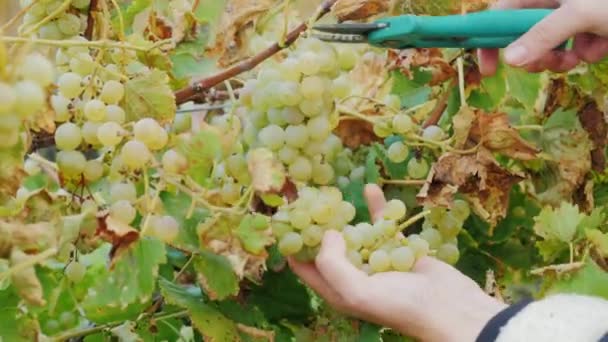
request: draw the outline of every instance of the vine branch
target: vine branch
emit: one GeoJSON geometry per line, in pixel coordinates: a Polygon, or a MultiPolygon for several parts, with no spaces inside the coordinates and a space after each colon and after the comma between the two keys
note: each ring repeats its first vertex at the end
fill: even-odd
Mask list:
{"type": "Polygon", "coordinates": [[[330,10],[337,0],[325,0],[318,8],[313,16],[307,21],[303,22],[290,32],[287,35],[283,43],[276,42],[268,48],[262,51],[256,55],[214,75],[201,80],[186,88],[180,90],[175,93],[175,101],[179,105],[189,101],[193,97],[204,92],[221,83],[244,72],[251,70],[264,61],[295,42],[303,32],[307,30],[310,22],[315,22],[327,14],[330,10]]]}
{"type": "Polygon", "coordinates": [[[98,1],[99,0],[91,0],[87,16],[87,25],[84,33],[84,37],[88,40],[92,40],[93,33],[95,24],[94,12],[97,11],[98,1]]]}

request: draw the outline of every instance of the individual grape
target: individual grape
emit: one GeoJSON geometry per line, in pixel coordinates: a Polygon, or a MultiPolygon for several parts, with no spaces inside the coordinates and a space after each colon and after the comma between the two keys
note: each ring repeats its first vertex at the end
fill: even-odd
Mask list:
{"type": "Polygon", "coordinates": [[[429,166],[426,160],[421,158],[420,159],[416,158],[411,158],[407,165],[407,171],[410,177],[414,179],[421,179],[427,176],[429,170],[429,166]]]}
{"type": "Polygon", "coordinates": [[[19,70],[19,74],[23,79],[33,81],[42,87],[47,87],[54,81],[55,73],[53,64],[43,56],[37,53],[35,53],[26,56],[23,61],[19,70]]]}
{"type": "Polygon", "coordinates": [[[377,136],[381,138],[385,138],[391,135],[392,131],[390,127],[386,123],[382,122],[376,122],[373,126],[373,131],[377,136]]]}
{"type": "Polygon", "coordinates": [[[103,124],[98,128],[97,132],[97,136],[101,144],[107,147],[112,147],[118,145],[122,140],[122,133],[123,129],[118,123],[111,121],[113,122],[107,122],[103,124]]]}
{"type": "Polygon", "coordinates": [[[327,82],[323,78],[316,76],[310,76],[304,78],[301,83],[300,87],[300,91],[303,97],[309,100],[315,100],[321,98],[326,90],[325,86],[327,82]]]}
{"type": "Polygon", "coordinates": [[[395,221],[382,219],[377,221],[373,224],[373,228],[376,232],[376,234],[383,236],[386,238],[390,238],[393,237],[396,233],[398,229],[398,227],[395,223],[395,221]]]}
{"type": "Polygon", "coordinates": [[[43,108],[46,100],[46,96],[42,88],[38,84],[33,81],[25,80],[26,81],[21,81],[15,84],[14,89],[17,95],[16,110],[22,117],[26,117],[36,113],[43,108]]]}
{"type": "Polygon", "coordinates": [[[376,250],[371,253],[368,260],[371,270],[376,273],[385,272],[389,270],[391,266],[391,259],[389,255],[386,251],[382,250],[376,250]]]}
{"type": "Polygon", "coordinates": [[[413,267],[416,261],[416,257],[414,251],[409,247],[398,247],[400,248],[393,249],[390,253],[391,265],[394,270],[402,272],[409,272],[413,267]]]}
{"type": "Polygon", "coordinates": [[[220,195],[223,201],[226,203],[232,204],[237,202],[240,199],[241,195],[241,187],[231,182],[226,182],[222,187],[220,191],[220,195]]]}
{"type": "Polygon", "coordinates": [[[70,67],[72,71],[82,76],[91,75],[94,71],[96,66],[95,65],[92,57],[87,53],[77,53],[70,61],[70,67]]]}
{"type": "Polygon", "coordinates": [[[294,162],[299,155],[299,151],[289,146],[284,146],[279,150],[278,154],[280,161],[288,165],[294,162]]]}
{"type": "Polygon", "coordinates": [[[15,106],[17,102],[17,95],[13,87],[8,84],[0,82],[0,114],[7,113],[11,111],[15,106]]]}
{"type": "Polygon", "coordinates": [[[137,194],[136,189],[134,184],[130,182],[119,182],[113,183],[110,187],[110,202],[114,203],[122,200],[130,202],[135,202],[137,198],[137,194]]]}
{"type": "Polygon", "coordinates": [[[285,131],[280,127],[276,125],[270,125],[263,128],[258,134],[258,138],[262,144],[272,150],[279,150],[284,145],[286,136],[285,135],[285,131]]]}
{"type": "Polygon", "coordinates": [[[296,158],[294,162],[289,166],[289,174],[294,180],[299,181],[305,182],[309,180],[312,176],[312,166],[309,159],[300,156],[296,158]]]}
{"type": "Polygon", "coordinates": [[[126,119],[126,115],[124,110],[119,106],[115,105],[109,105],[107,106],[106,107],[106,121],[110,122],[114,122],[119,124],[123,124],[124,123],[126,119]]]}
{"type": "Polygon", "coordinates": [[[60,1],[44,1],[42,2],[46,2],[46,13],[47,15],[51,15],[56,11],[62,6],[62,2],[60,1]]]}
{"type": "Polygon", "coordinates": [[[135,140],[130,140],[122,146],[120,157],[126,166],[132,169],[137,169],[141,168],[147,164],[150,160],[152,156],[145,144],[139,141],[135,140]]]}
{"type": "Polygon", "coordinates": [[[361,167],[354,168],[351,172],[349,178],[353,181],[363,180],[365,176],[365,167],[363,166],[359,166],[361,167]]]}
{"type": "Polygon", "coordinates": [[[175,174],[179,174],[185,171],[188,167],[188,162],[186,158],[181,154],[173,149],[166,151],[163,155],[161,162],[165,172],[175,174]]]}
{"type": "Polygon", "coordinates": [[[452,213],[458,220],[463,221],[467,219],[470,215],[470,209],[469,205],[466,201],[458,199],[454,201],[453,206],[451,210],[452,213]]]}
{"type": "Polygon", "coordinates": [[[346,223],[350,222],[355,219],[356,213],[356,209],[352,203],[344,201],[340,203],[339,213],[346,223]]]}
{"type": "Polygon", "coordinates": [[[59,323],[57,320],[53,319],[48,319],[44,326],[45,327],[44,330],[46,334],[51,335],[56,333],[60,331],[61,328],[59,323]]]}
{"type": "Polygon", "coordinates": [[[80,262],[76,261],[72,261],[66,266],[65,271],[64,271],[67,278],[70,282],[77,283],[81,282],[83,280],[86,273],[86,266],[80,262]]]}
{"type": "Polygon", "coordinates": [[[277,238],[280,239],[286,234],[293,231],[295,229],[289,225],[283,222],[273,222],[271,226],[273,235],[277,238]]]}
{"type": "Polygon", "coordinates": [[[384,102],[389,108],[392,108],[397,110],[401,109],[401,101],[400,97],[394,94],[390,94],[385,97],[384,102]]]}
{"type": "Polygon", "coordinates": [[[305,210],[299,209],[295,209],[290,212],[289,213],[289,221],[292,226],[297,229],[302,230],[306,228],[311,225],[312,221],[311,219],[311,215],[305,210]]]}
{"type": "Polygon", "coordinates": [[[413,131],[415,127],[414,123],[410,116],[406,114],[397,114],[393,119],[392,124],[393,130],[397,133],[405,134],[413,131]]]}
{"type": "Polygon", "coordinates": [[[269,109],[267,113],[267,118],[270,124],[272,124],[280,126],[285,126],[287,123],[284,118],[282,113],[283,111],[282,109],[274,107],[274,108],[269,109]]]}
{"type": "Polygon", "coordinates": [[[35,175],[41,172],[41,168],[39,164],[35,160],[28,158],[24,163],[24,170],[29,176],[35,175]]]}
{"type": "Polygon", "coordinates": [[[64,13],[57,21],[57,25],[59,30],[64,34],[68,36],[72,36],[77,35],[80,31],[81,23],[80,19],[76,15],[69,13],[64,13]]]}
{"type": "Polygon", "coordinates": [[[430,248],[433,249],[438,249],[442,242],[442,238],[441,234],[437,229],[431,228],[426,228],[428,229],[423,229],[420,234],[420,237],[424,239],[428,243],[430,248]]]}
{"type": "Polygon", "coordinates": [[[348,226],[344,228],[343,233],[343,237],[346,243],[348,248],[355,250],[359,250],[362,246],[363,242],[363,237],[361,231],[355,227],[351,226],[348,226]]]}
{"type": "Polygon", "coordinates": [[[51,106],[55,113],[55,121],[60,122],[64,122],[69,120],[70,114],[70,107],[71,101],[62,95],[52,95],[51,98],[51,106]]]}
{"type": "Polygon", "coordinates": [[[306,147],[304,148],[303,153],[311,159],[311,164],[313,161],[318,164],[318,161],[313,159],[318,159],[318,158],[323,152],[323,145],[321,141],[315,141],[313,140],[308,143],[306,147]]]}
{"type": "Polygon", "coordinates": [[[165,129],[161,128],[158,132],[157,137],[156,139],[150,142],[147,145],[150,150],[156,151],[160,150],[164,148],[168,142],[169,139],[167,131],[165,129]]]}
{"type": "Polygon", "coordinates": [[[268,118],[265,112],[259,111],[252,111],[249,115],[250,122],[252,122],[256,128],[262,128],[269,125],[269,123],[268,118]]]}
{"type": "Polygon", "coordinates": [[[176,219],[171,216],[158,216],[154,215],[150,217],[149,226],[149,234],[161,240],[166,243],[171,243],[178,237],[179,233],[179,224],[176,219]]]}
{"type": "Polygon", "coordinates": [[[401,201],[396,199],[394,199],[387,202],[383,210],[383,217],[388,220],[399,220],[403,218],[406,214],[406,208],[405,204],[401,201]]]}
{"type": "Polygon", "coordinates": [[[101,100],[94,99],[87,102],[84,107],[84,114],[87,119],[91,121],[98,122],[103,121],[106,116],[106,106],[101,100]]]}
{"type": "Polygon", "coordinates": [[[430,212],[428,218],[431,224],[437,225],[443,220],[444,216],[448,213],[446,208],[442,207],[432,207],[431,209],[430,207],[430,212]]]}
{"type": "Polygon", "coordinates": [[[512,213],[513,217],[520,218],[525,218],[527,213],[525,208],[522,206],[517,206],[513,208],[512,213]]]}
{"type": "Polygon", "coordinates": [[[319,116],[309,120],[307,124],[308,135],[311,139],[318,140],[322,140],[327,138],[331,132],[331,125],[327,117],[323,116],[319,116]]]}
{"type": "Polygon", "coordinates": [[[61,326],[64,328],[69,328],[75,325],[76,321],[76,317],[72,312],[66,311],[62,313],[61,313],[59,317],[59,321],[61,326]]]}
{"type": "Polygon", "coordinates": [[[309,139],[309,136],[307,127],[303,125],[298,125],[294,126],[290,125],[285,130],[285,143],[289,146],[296,148],[301,148],[305,147],[309,139]]]}
{"type": "Polygon", "coordinates": [[[368,248],[372,247],[376,242],[377,236],[376,232],[373,227],[373,226],[368,223],[360,223],[362,224],[357,224],[356,228],[361,232],[362,240],[363,247],[368,248]]]}
{"type": "Polygon", "coordinates": [[[360,268],[363,266],[363,259],[361,255],[358,251],[354,250],[348,250],[347,253],[347,258],[355,267],[360,268]]]}
{"type": "Polygon", "coordinates": [[[96,160],[90,160],[86,162],[86,164],[83,173],[85,180],[92,182],[97,180],[103,176],[103,174],[104,170],[103,165],[100,161],[96,160]]]}
{"type": "Polygon", "coordinates": [[[74,7],[81,10],[86,9],[88,6],[89,8],[90,0],[72,0],[71,4],[74,7]]]}
{"type": "Polygon", "coordinates": [[[429,244],[428,242],[419,235],[415,234],[414,234],[407,236],[408,244],[408,245],[413,251],[416,256],[416,258],[420,258],[425,256],[428,255],[430,249],[429,244]]]}
{"type": "Polygon", "coordinates": [[[62,33],[59,29],[56,22],[55,21],[51,21],[41,26],[38,30],[38,35],[41,39],[54,40],[58,40],[62,39],[62,33]]]}
{"type": "Polygon", "coordinates": [[[85,142],[85,143],[89,144],[93,146],[96,146],[101,144],[97,136],[97,134],[98,130],[101,125],[101,124],[97,122],[88,121],[83,124],[81,131],[82,137],[85,142]]]}
{"type": "Polygon", "coordinates": [[[425,139],[433,141],[439,141],[443,139],[444,138],[444,134],[443,130],[439,127],[435,125],[431,125],[424,129],[422,137],[425,139]]]}
{"type": "Polygon", "coordinates": [[[256,214],[252,216],[251,225],[255,230],[265,230],[268,228],[269,224],[268,219],[266,216],[260,214],[256,214]]]}
{"type": "Polygon", "coordinates": [[[359,60],[359,54],[353,49],[349,47],[337,47],[337,53],[338,57],[337,58],[339,67],[344,70],[348,70],[352,69],[356,65],[359,60]]]}
{"type": "Polygon", "coordinates": [[[83,89],[81,84],[82,80],[82,77],[75,73],[69,72],[61,75],[58,80],[57,83],[59,91],[63,96],[69,99],[71,98],[75,98],[79,96],[83,89]]]}
{"type": "Polygon", "coordinates": [[[449,214],[444,215],[442,219],[438,224],[438,230],[442,235],[443,239],[450,239],[456,237],[461,230],[461,222],[451,213],[447,213],[449,214]]]}
{"type": "Polygon", "coordinates": [[[322,240],[324,232],[322,228],[316,225],[312,225],[303,229],[301,235],[304,244],[311,247],[314,247],[320,244],[322,240]]]}
{"type": "Polygon", "coordinates": [[[348,187],[350,183],[350,179],[347,177],[343,176],[339,176],[336,181],[337,185],[341,188],[346,188],[348,187]]]}
{"type": "Polygon", "coordinates": [[[409,154],[409,149],[407,145],[406,145],[402,142],[398,141],[390,145],[387,151],[387,155],[390,161],[394,163],[400,163],[406,160],[409,154]]]}
{"type": "Polygon", "coordinates": [[[317,74],[320,70],[320,64],[318,60],[317,56],[314,52],[309,51],[302,53],[298,61],[298,70],[305,75],[312,75],[317,74]]]}
{"type": "Polygon", "coordinates": [[[302,237],[297,233],[293,232],[289,232],[282,236],[282,237],[279,241],[278,248],[281,254],[285,256],[289,256],[297,253],[301,250],[303,246],[303,242],[302,237]]]}
{"type": "Polygon", "coordinates": [[[275,104],[276,106],[280,105],[288,107],[298,105],[302,101],[302,97],[300,91],[298,83],[292,82],[286,81],[288,82],[281,82],[276,92],[276,99],[281,101],[275,104]]]}
{"type": "Polygon", "coordinates": [[[110,80],[105,83],[100,94],[100,99],[107,104],[116,104],[123,98],[124,94],[124,87],[121,82],[110,80]]]}
{"type": "Polygon", "coordinates": [[[342,99],[348,97],[350,94],[352,85],[350,80],[347,75],[343,75],[333,80],[332,86],[331,88],[333,98],[342,99]]]}
{"type": "Polygon", "coordinates": [[[324,109],[324,104],[320,101],[313,101],[305,100],[300,103],[298,107],[301,112],[306,116],[310,118],[318,116],[322,114],[325,108],[324,109]]]}
{"type": "Polygon", "coordinates": [[[287,57],[279,66],[279,70],[282,79],[290,81],[299,81],[301,75],[298,69],[298,62],[296,58],[287,57]]]}
{"type": "Polygon", "coordinates": [[[460,253],[457,246],[451,243],[447,243],[440,246],[437,251],[437,255],[436,255],[438,259],[447,263],[453,265],[457,263],[460,257],[460,253]]]}
{"type": "Polygon", "coordinates": [[[56,130],[54,136],[56,145],[59,149],[67,151],[68,150],[74,150],[81,144],[82,140],[82,136],[80,128],[75,124],[70,122],[66,122],[59,126],[56,130]]]}
{"type": "Polygon", "coordinates": [[[311,204],[310,213],[313,220],[318,224],[322,225],[328,223],[331,219],[334,214],[334,207],[329,203],[325,201],[317,200],[311,204]]]}
{"type": "Polygon", "coordinates": [[[297,108],[293,107],[286,107],[282,109],[281,114],[286,124],[293,125],[298,125],[302,123],[304,121],[305,117],[297,108]]]}
{"type": "Polygon", "coordinates": [[[330,164],[322,163],[324,164],[314,164],[312,168],[312,179],[315,184],[323,185],[327,185],[333,180],[334,176],[334,171],[330,164]]]}

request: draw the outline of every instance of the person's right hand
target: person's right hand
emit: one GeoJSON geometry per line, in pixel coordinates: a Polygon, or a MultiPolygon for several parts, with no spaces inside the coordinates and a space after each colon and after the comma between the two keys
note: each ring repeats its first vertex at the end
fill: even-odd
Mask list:
{"type": "MultiPolygon", "coordinates": [[[[565,72],[575,67],[582,61],[593,63],[602,59],[608,55],[608,1],[604,0],[499,0],[492,9],[541,8],[557,8],[555,12],[545,18],[519,39],[506,48],[504,54],[505,62],[513,66],[522,67],[531,72],[539,72],[545,70],[550,70],[556,72],[565,72]],[[574,48],[569,51],[551,51],[557,46],[574,36],[574,48]]],[[[499,55],[498,50],[479,50],[480,70],[483,75],[491,75],[495,73],[497,67],[499,55]]]]}

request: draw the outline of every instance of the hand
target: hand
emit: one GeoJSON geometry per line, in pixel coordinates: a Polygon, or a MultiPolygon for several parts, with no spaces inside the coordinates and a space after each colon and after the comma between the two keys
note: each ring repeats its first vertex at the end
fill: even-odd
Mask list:
{"type": "MultiPolygon", "coordinates": [[[[557,72],[565,72],[575,67],[582,61],[593,63],[598,61],[608,55],[608,22],[606,18],[608,14],[608,2],[604,0],[500,0],[492,7],[496,9],[523,8],[558,8],[553,13],[540,22],[506,49],[504,54],[505,62],[513,66],[522,67],[531,72],[540,72],[546,70],[557,72]],[[574,36],[574,48],[569,51],[551,51],[557,46],[574,36]]],[[[498,50],[479,50],[480,70],[483,75],[491,75],[495,73],[499,55],[498,50]]]]}
{"type": "MultiPolygon", "coordinates": [[[[300,263],[290,257],[289,263],[293,271],[307,284],[337,310],[364,320],[392,328],[404,334],[425,341],[457,342],[474,341],[489,319],[507,306],[485,294],[476,283],[451,266],[430,257],[419,259],[412,272],[406,273],[394,272],[380,273],[370,276],[353,266],[346,257],[346,245],[340,234],[334,231],[328,231],[325,236],[320,250],[314,263],[300,263]]],[[[386,201],[380,188],[374,185],[368,185],[365,190],[365,195],[373,220],[379,219],[386,201]]]]}

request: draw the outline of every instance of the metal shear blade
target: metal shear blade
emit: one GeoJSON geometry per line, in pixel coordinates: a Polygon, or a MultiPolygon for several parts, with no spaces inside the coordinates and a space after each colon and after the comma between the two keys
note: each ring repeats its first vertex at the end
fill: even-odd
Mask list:
{"type": "Polygon", "coordinates": [[[387,23],[349,23],[345,24],[333,24],[317,25],[313,27],[313,30],[319,31],[321,33],[313,33],[313,36],[323,41],[349,43],[367,43],[367,34],[368,34],[376,30],[385,28],[389,26],[387,23]]]}

